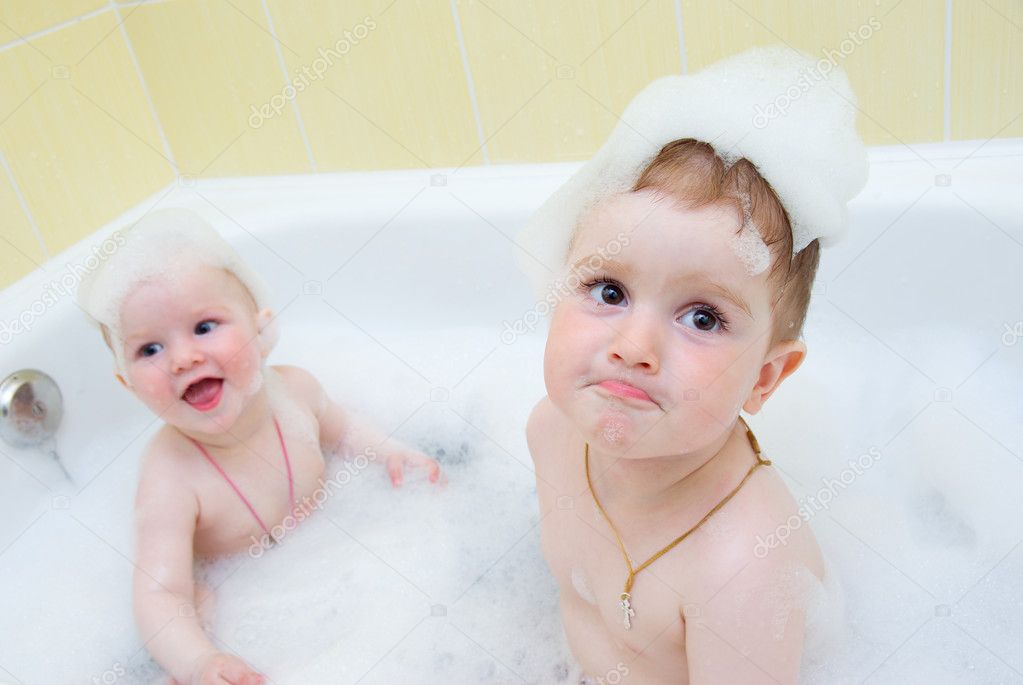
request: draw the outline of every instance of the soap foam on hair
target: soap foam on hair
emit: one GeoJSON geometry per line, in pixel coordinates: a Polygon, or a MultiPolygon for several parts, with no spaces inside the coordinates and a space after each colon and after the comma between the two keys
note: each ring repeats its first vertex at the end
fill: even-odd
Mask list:
{"type": "MultiPolygon", "coordinates": [[[[631,101],[604,146],[536,211],[517,238],[519,266],[530,277],[536,290],[542,293],[552,273],[559,273],[567,256],[568,242],[583,216],[607,196],[630,191],[643,171],[667,143],[688,138],[709,143],[728,166],[743,158],[750,161],[776,192],[790,219],[795,254],[816,238],[825,246],[843,235],[847,222],[846,204],[863,188],[867,175],[866,151],[855,129],[856,100],[845,74],[837,67],[813,81],[774,118],[766,119],[763,114],[816,71],[813,58],[786,47],[754,48],[710,66],[696,74],[668,76],[653,81],[631,101]]],[[[751,270],[759,269],[764,260],[749,233],[740,251],[750,255],[751,270]]]]}

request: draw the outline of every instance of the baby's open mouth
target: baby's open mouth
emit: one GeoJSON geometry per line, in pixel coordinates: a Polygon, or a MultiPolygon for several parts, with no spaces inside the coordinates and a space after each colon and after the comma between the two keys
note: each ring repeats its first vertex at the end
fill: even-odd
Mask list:
{"type": "Polygon", "coordinates": [[[207,411],[213,409],[219,402],[221,396],[223,384],[223,379],[207,377],[199,380],[188,386],[181,398],[194,408],[201,411],[207,411]]]}

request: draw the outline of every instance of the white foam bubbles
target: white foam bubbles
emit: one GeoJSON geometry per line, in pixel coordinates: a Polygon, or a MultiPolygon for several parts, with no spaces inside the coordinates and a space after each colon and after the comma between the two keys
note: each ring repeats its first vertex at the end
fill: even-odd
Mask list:
{"type": "Polygon", "coordinates": [[[753,163],[776,191],[791,220],[795,253],[817,237],[826,245],[844,234],[847,222],[846,204],[862,189],[868,172],[865,149],[855,130],[855,97],[845,75],[837,68],[807,83],[807,76],[816,66],[812,58],[785,47],[752,49],[719,62],[693,75],[663,77],[651,83],[632,100],[607,141],[587,163],[551,196],[531,218],[518,237],[520,267],[531,279],[538,292],[543,292],[551,273],[558,273],[566,259],[569,239],[583,215],[607,196],[629,190],[664,144],[687,137],[710,143],[728,165],[743,157],[753,163]],[[765,122],[758,114],[794,88],[806,83],[798,98],[789,99],[783,113],[765,122]]]}
{"type": "Polygon", "coordinates": [[[762,273],[771,265],[771,252],[752,221],[747,221],[737,235],[733,237],[731,245],[738,258],[742,261],[748,275],[756,276],[762,273]]]}
{"type": "MultiPolygon", "coordinates": [[[[494,353],[444,401],[427,400],[430,388],[416,374],[357,332],[344,336],[319,324],[284,338],[279,354],[313,370],[335,398],[370,410],[384,427],[441,459],[450,481],[440,490],[412,472],[402,490],[394,490],[376,463],[350,478],[308,519],[258,560],[243,554],[201,570],[217,594],[211,633],[281,683],[394,683],[413,677],[417,683],[564,682],[575,671],[560,624],[557,588],[540,554],[535,478],[521,428],[542,390],[543,339],[528,335],[494,353]],[[339,347],[359,356],[360,364],[342,368],[333,361],[339,347]],[[387,393],[362,394],[368,387],[389,388],[387,393]]],[[[993,446],[979,454],[967,435],[943,458],[940,453],[955,427],[933,404],[885,455],[809,522],[832,563],[818,587],[808,578],[805,683],[860,682],[885,663],[872,680],[903,683],[914,666],[952,682],[959,674],[944,660],[971,660],[981,648],[960,633],[957,643],[927,632],[948,623],[935,616],[936,604],[948,604],[956,621],[1010,662],[1023,627],[1004,607],[1018,598],[1019,550],[961,602],[954,601],[966,589],[1011,550],[1020,529],[1009,513],[1018,499],[1018,462],[993,446]],[[932,535],[934,513],[976,529],[976,543],[932,535]],[[960,579],[948,592],[941,590],[945,577],[960,579]],[[936,469],[922,484],[923,464],[936,469]],[[931,625],[906,641],[928,617],[931,625]]],[[[79,495],[70,492],[70,510],[41,505],[42,517],[0,557],[0,576],[15,598],[0,618],[6,648],[3,666],[17,677],[32,673],[41,682],[83,682],[121,665],[120,685],[150,683],[160,675],[134,628],[130,603],[132,504],[140,439],[79,495]]],[[[812,492],[824,476],[837,478],[847,459],[881,435],[890,437],[912,417],[877,399],[919,394],[919,384],[900,362],[850,355],[847,331],[833,321],[820,335],[816,359],[750,423],[781,476],[791,474],[812,492]],[[875,374],[861,373],[869,361],[875,374]]],[[[437,383],[459,379],[494,347],[493,329],[417,335],[410,343],[454,364],[445,376],[441,364],[424,363],[437,383]]],[[[990,655],[976,662],[975,682],[995,682],[1007,668],[990,655]]],[[[601,526],[600,513],[588,496],[577,501],[581,514],[601,526]]],[[[995,357],[991,374],[1018,377],[1019,368],[995,357]]],[[[100,460],[110,452],[97,450],[83,458],[100,460]]],[[[345,462],[334,459],[326,473],[336,473],[345,462]]],[[[394,350],[400,341],[383,336],[382,342],[394,350]]]]}
{"type": "Polygon", "coordinates": [[[758,228],[752,218],[750,199],[745,194],[742,198],[743,222],[740,231],[733,236],[730,243],[733,250],[744,266],[748,275],[756,276],[762,273],[770,266],[772,257],[770,249],[764,241],[758,228]]]}
{"type": "MultiPolygon", "coordinates": [[[[140,284],[150,282],[164,284],[170,287],[186,278],[199,265],[223,268],[234,274],[251,294],[259,310],[270,307],[269,292],[262,280],[203,218],[190,210],[174,208],[150,212],[133,224],[116,232],[118,248],[99,268],[85,276],[79,286],[76,297],[80,306],[97,325],[105,326],[110,335],[118,369],[123,373],[126,366],[124,355],[121,314],[125,299],[135,291],[140,284]]],[[[264,333],[266,342],[271,345],[276,342],[276,323],[270,321],[264,333]]]]}

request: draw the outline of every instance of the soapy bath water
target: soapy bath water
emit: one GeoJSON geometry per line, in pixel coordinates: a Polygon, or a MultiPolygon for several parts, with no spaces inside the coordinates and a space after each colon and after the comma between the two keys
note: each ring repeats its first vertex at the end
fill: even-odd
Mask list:
{"type": "MultiPolygon", "coordinates": [[[[384,427],[439,458],[450,480],[440,489],[412,473],[401,490],[393,490],[381,466],[332,459],[324,478],[337,483],[318,511],[257,558],[244,553],[198,568],[217,596],[210,632],[220,647],[237,653],[279,683],[572,683],[576,673],[560,628],[556,589],[540,555],[534,477],[522,430],[530,410],[542,393],[543,330],[505,346],[490,328],[368,336],[353,328],[309,325],[306,313],[294,310],[284,316],[282,341],[270,362],[296,363],[312,370],[336,398],[377,418],[384,427]]],[[[915,381],[893,363],[864,379],[858,351],[846,348],[850,322],[820,312],[808,330],[818,357],[749,422],[800,502],[810,495],[827,507],[806,506],[814,529],[846,598],[838,646],[816,646],[804,669],[804,682],[1014,682],[1014,667],[961,633],[967,631],[1006,655],[1023,635],[1018,611],[1023,554],[1012,538],[1023,535],[1017,511],[1023,465],[945,428],[944,408],[934,404],[890,444],[878,443],[911,419],[904,398],[895,404],[882,398],[916,395],[915,381]],[[855,475],[849,463],[866,454],[877,443],[880,457],[860,460],[855,475]],[[1008,553],[1004,562],[988,576],[985,572],[1008,553]]],[[[135,630],[130,610],[132,500],[139,451],[154,424],[102,473],[93,463],[110,462],[110,454],[82,454],[69,460],[70,469],[97,479],[60,509],[46,502],[36,523],[0,557],[5,593],[0,682],[48,683],[93,682],[150,683],[161,677],[135,630]]],[[[1019,377],[1019,356],[993,361],[992,378],[1019,377]]],[[[808,643],[831,639],[827,616],[810,619],[822,628],[808,643]]],[[[135,433],[152,421],[139,409],[135,433]]],[[[826,592],[817,614],[829,611],[826,592]]]]}

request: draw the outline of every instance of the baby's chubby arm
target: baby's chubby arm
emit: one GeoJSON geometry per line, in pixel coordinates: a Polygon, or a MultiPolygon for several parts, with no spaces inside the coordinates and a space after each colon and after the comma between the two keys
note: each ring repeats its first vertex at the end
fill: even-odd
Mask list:
{"type": "Polygon", "coordinates": [[[404,467],[408,465],[427,469],[430,482],[439,482],[442,470],[437,462],[421,452],[386,434],[366,419],[348,411],[329,397],[315,377],[303,369],[292,366],[275,367],[291,388],[307,401],[319,423],[319,442],[324,453],[334,452],[356,454],[362,453],[374,458],[382,458],[392,482],[396,487],[403,483],[404,467]]]}
{"type": "Polygon", "coordinates": [[[135,504],[136,528],[136,561],[133,582],[133,605],[136,622],[148,650],[160,665],[179,683],[187,685],[225,682],[246,685],[260,685],[264,678],[236,657],[218,652],[199,624],[193,575],[193,541],[199,510],[196,495],[173,462],[173,455],[159,454],[158,438],[151,446],[142,468],[135,504]]]}

